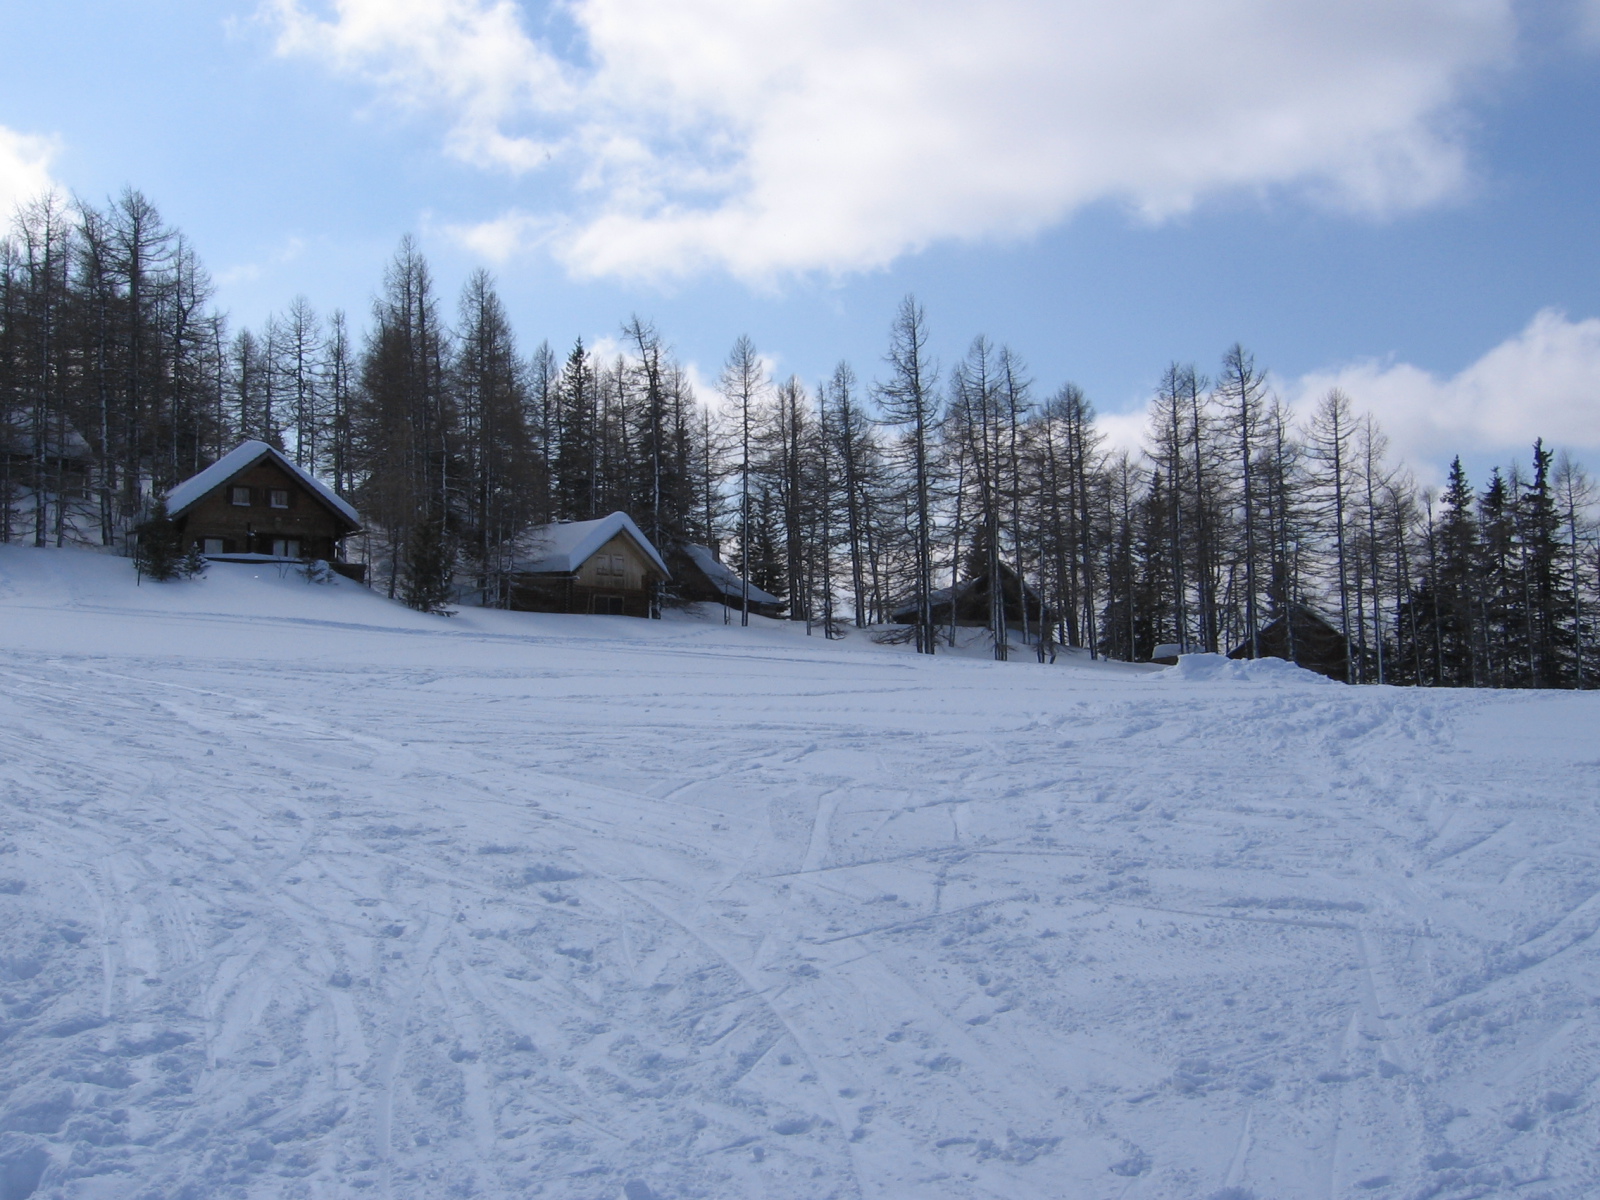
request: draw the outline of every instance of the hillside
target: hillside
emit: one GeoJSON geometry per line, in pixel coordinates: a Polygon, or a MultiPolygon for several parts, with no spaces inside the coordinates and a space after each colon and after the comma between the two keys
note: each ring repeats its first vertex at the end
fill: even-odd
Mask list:
{"type": "Polygon", "coordinates": [[[220,564],[195,582],[136,587],[129,562],[84,552],[0,548],[0,1198],[439,1197],[1122,1200],[1592,1196],[1600,1192],[1600,870],[1600,694],[1345,688],[1275,661],[1245,666],[1197,656],[1168,671],[1077,661],[1050,666],[916,655],[854,636],[832,644],[776,622],[725,628],[718,612],[657,622],[485,612],[423,617],[349,583],[319,587],[269,568],[220,564]]]}

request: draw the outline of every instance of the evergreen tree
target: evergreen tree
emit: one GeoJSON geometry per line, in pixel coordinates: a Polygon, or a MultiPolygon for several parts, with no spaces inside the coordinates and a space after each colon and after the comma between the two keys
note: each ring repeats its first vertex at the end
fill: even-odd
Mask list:
{"type": "Polygon", "coordinates": [[[756,494],[752,499],[749,548],[740,563],[741,570],[750,583],[783,601],[788,599],[789,572],[782,551],[783,537],[780,502],[772,481],[758,480],[756,494]]]}
{"type": "Polygon", "coordinates": [[[419,611],[444,615],[454,615],[448,607],[453,597],[453,580],[456,558],[456,543],[442,516],[431,513],[410,526],[404,545],[404,577],[402,598],[408,606],[419,611]]]}
{"type": "Polygon", "coordinates": [[[1551,486],[1552,452],[1546,449],[1541,438],[1533,447],[1533,476],[1519,500],[1516,522],[1520,547],[1522,583],[1520,600],[1521,620],[1526,644],[1527,686],[1556,687],[1571,683],[1574,643],[1566,546],[1560,536],[1560,519],[1551,486]]]}
{"type": "Polygon", "coordinates": [[[137,526],[135,564],[140,577],[162,582],[195,576],[204,571],[206,564],[196,549],[185,547],[176,525],[170,518],[165,500],[158,498],[154,503],[149,517],[137,526]]]}
{"type": "Polygon", "coordinates": [[[474,571],[481,604],[504,604],[508,577],[520,539],[533,522],[545,489],[538,456],[525,423],[529,402],[526,376],[505,311],[487,272],[479,270],[469,280],[462,293],[460,327],[451,364],[449,382],[460,421],[462,511],[457,518],[466,556],[474,571]]]}
{"type": "Polygon", "coordinates": [[[1437,533],[1437,562],[1431,581],[1433,607],[1429,624],[1433,634],[1434,680],[1439,683],[1460,686],[1478,686],[1482,652],[1482,599],[1479,585],[1481,550],[1474,507],[1474,496],[1458,455],[1452,462],[1445,491],[1441,497],[1442,513],[1437,533]]]}
{"type": "Polygon", "coordinates": [[[374,324],[362,358],[353,443],[357,451],[358,496],[367,517],[378,525],[387,543],[389,595],[395,596],[403,563],[412,561],[404,545],[412,531],[434,522],[443,530],[452,520],[452,503],[461,489],[455,409],[446,387],[445,367],[448,350],[440,321],[430,271],[410,237],[403,240],[386,274],[384,291],[374,306],[374,324]]]}
{"type": "Polygon", "coordinates": [[[1515,621],[1513,491],[1497,467],[1478,502],[1478,524],[1481,540],[1479,560],[1477,599],[1482,630],[1483,672],[1480,684],[1497,687],[1515,686],[1520,679],[1510,632],[1515,621]]]}
{"type": "Polygon", "coordinates": [[[598,384],[593,366],[580,337],[569,354],[557,388],[555,401],[557,438],[552,494],[553,518],[559,520],[589,519],[597,515],[598,409],[598,384]]]}

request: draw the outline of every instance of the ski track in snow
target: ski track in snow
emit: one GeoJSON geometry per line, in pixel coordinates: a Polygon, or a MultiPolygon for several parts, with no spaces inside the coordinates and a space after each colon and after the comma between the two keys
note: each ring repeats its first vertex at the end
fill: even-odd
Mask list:
{"type": "Polygon", "coordinates": [[[195,584],[133,589],[120,559],[0,547],[0,1198],[442,1197],[1243,1200],[1600,1195],[1600,696],[1342,688],[1280,666],[1189,660],[1174,670],[920,658],[855,636],[830,644],[785,627],[478,613],[423,618],[349,585],[326,589],[222,567],[195,584]]]}

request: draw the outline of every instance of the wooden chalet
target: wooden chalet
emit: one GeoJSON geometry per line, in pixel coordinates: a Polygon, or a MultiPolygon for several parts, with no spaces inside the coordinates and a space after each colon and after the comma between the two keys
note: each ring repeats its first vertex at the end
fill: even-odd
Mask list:
{"type": "MultiPolygon", "coordinates": [[[[1281,658],[1340,682],[1349,682],[1350,655],[1347,639],[1333,621],[1305,604],[1295,604],[1259,630],[1256,640],[1260,657],[1281,658]]],[[[1247,640],[1228,653],[1229,659],[1249,659],[1257,657],[1247,640]]]]}
{"type": "Polygon", "coordinates": [[[683,601],[717,603],[741,610],[747,594],[750,612],[774,618],[781,616],[785,603],[782,599],[752,584],[747,584],[744,578],[720,560],[710,548],[695,544],[681,544],[669,552],[674,594],[683,601]]]}
{"type": "Polygon", "coordinates": [[[206,558],[221,561],[326,561],[340,573],[356,579],[364,577],[364,566],[341,562],[343,540],[362,528],[359,516],[351,505],[266,442],[246,441],[205,470],[172,488],[166,495],[167,512],[179,530],[185,545],[198,549],[206,558]]]}
{"type": "MultiPolygon", "coordinates": [[[[934,626],[966,626],[987,627],[991,622],[990,575],[986,573],[961,581],[953,586],[929,593],[929,603],[934,626]]],[[[1029,629],[1037,631],[1054,618],[1039,598],[1009,567],[1002,563],[999,570],[1006,625],[1010,628],[1022,628],[1025,604],[1029,629]]],[[[918,620],[916,600],[912,598],[892,612],[891,620],[897,624],[914,625],[918,620]]]]}
{"type": "Polygon", "coordinates": [[[0,478],[33,491],[43,504],[81,501],[89,496],[91,447],[75,427],[56,428],[54,421],[46,423],[50,427],[41,433],[36,430],[32,408],[14,409],[9,431],[0,421],[0,478]]]}
{"type": "Polygon", "coordinates": [[[625,513],[617,512],[595,520],[549,524],[534,532],[530,559],[514,565],[509,573],[508,607],[523,611],[634,616],[644,618],[659,616],[658,599],[662,585],[673,577],[659,552],[625,513]]]}

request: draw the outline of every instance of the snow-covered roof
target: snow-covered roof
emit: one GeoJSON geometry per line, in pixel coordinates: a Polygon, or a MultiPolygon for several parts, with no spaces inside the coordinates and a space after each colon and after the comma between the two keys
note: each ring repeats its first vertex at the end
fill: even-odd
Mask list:
{"type": "Polygon", "coordinates": [[[55,428],[55,420],[44,422],[51,427],[41,436],[35,436],[34,410],[31,405],[13,409],[14,414],[9,434],[0,426],[0,451],[15,454],[19,453],[31,455],[42,446],[44,455],[52,458],[81,459],[91,456],[91,447],[76,428],[69,426],[62,430],[55,428]]]}
{"type": "Polygon", "coordinates": [[[327,505],[359,528],[361,521],[355,509],[312,475],[297,466],[283,454],[268,444],[258,440],[247,440],[206,469],[177,485],[166,494],[169,515],[176,515],[264,457],[271,457],[283,468],[298,479],[327,505]]]}
{"type": "MultiPolygon", "coordinates": [[[[717,590],[727,597],[742,602],[744,594],[745,580],[715,556],[708,547],[684,543],[683,550],[717,590]]],[[[783,602],[777,597],[751,583],[747,594],[751,603],[763,605],[779,605],[783,602]]]]}
{"type": "MultiPolygon", "coordinates": [[[[950,603],[953,599],[958,602],[964,601],[969,594],[986,587],[988,583],[987,576],[974,576],[960,581],[952,586],[931,591],[928,595],[928,603],[931,610],[950,603]]],[[[897,607],[891,614],[891,619],[903,623],[915,619],[917,604],[914,594],[897,607]]],[[[1039,604],[1039,595],[1025,581],[1021,581],[1022,590],[1033,605],[1039,604]]],[[[1005,577],[1005,587],[1018,578],[1008,565],[1002,564],[1002,571],[1005,577]]],[[[1008,595],[1004,603],[1011,604],[1008,595]]]]}
{"type": "Polygon", "coordinates": [[[534,531],[531,538],[532,558],[516,565],[515,571],[531,574],[569,574],[577,571],[584,562],[620,532],[627,532],[667,579],[671,574],[660,554],[631,518],[619,510],[599,519],[546,525],[534,531]]]}
{"type": "MultiPolygon", "coordinates": [[[[1343,636],[1340,619],[1304,601],[1294,601],[1269,620],[1263,620],[1258,633],[1263,632],[1284,621],[1285,617],[1293,612],[1295,618],[1294,624],[1297,629],[1303,626],[1307,621],[1323,626],[1332,634],[1343,636]]],[[[1249,637],[1245,636],[1229,651],[1230,655],[1244,650],[1250,643],[1249,637]]]]}
{"type": "Polygon", "coordinates": [[[1341,623],[1340,618],[1318,607],[1304,601],[1295,601],[1291,607],[1327,626],[1331,631],[1341,631],[1341,623]]]}
{"type": "MultiPolygon", "coordinates": [[[[931,610],[950,603],[952,598],[961,599],[979,582],[975,579],[964,580],[953,586],[930,591],[928,595],[928,605],[931,610]]],[[[914,595],[894,609],[890,615],[892,620],[903,623],[915,622],[917,610],[917,601],[914,595]]]]}

